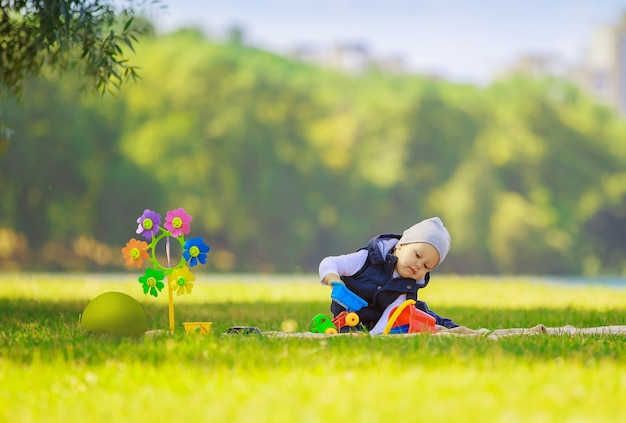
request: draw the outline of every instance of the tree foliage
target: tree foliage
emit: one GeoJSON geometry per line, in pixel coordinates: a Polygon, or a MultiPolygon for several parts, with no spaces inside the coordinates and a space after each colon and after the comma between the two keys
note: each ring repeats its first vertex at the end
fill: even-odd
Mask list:
{"type": "Polygon", "coordinates": [[[586,274],[623,273],[626,254],[619,229],[626,226],[626,123],[562,81],[511,79],[483,88],[431,81],[415,76],[389,75],[374,71],[356,76],[327,71],[242,45],[235,40],[222,44],[208,41],[197,31],[187,30],[141,42],[143,78],[117,96],[103,101],[76,96],[76,81],[65,78],[25,85],[28,110],[7,104],[6,112],[23,138],[0,162],[0,266],[30,267],[25,255],[39,258],[39,266],[76,269],[120,267],[119,248],[134,232],[134,222],[145,208],[160,210],[183,206],[194,218],[195,232],[209,240],[213,250],[209,258],[215,269],[227,271],[314,271],[322,256],[353,251],[379,232],[400,232],[420,219],[439,214],[452,232],[452,249],[441,270],[462,273],[586,274]],[[7,249],[9,238],[16,244],[7,249]]]}
{"type": "Polygon", "coordinates": [[[123,48],[133,49],[140,31],[140,27],[133,25],[134,12],[132,8],[117,9],[114,2],[107,1],[47,0],[31,0],[25,1],[1,0],[0,5],[0,89],[12,96],[19,97],[25,80],[40,75],[44,67],[60,72],[76,69],[83,75],[100,91],[104,92],[111,86],[118,87],[130,78],[137,78],[137,68],[129,64],[123,53],[123,48]]]}

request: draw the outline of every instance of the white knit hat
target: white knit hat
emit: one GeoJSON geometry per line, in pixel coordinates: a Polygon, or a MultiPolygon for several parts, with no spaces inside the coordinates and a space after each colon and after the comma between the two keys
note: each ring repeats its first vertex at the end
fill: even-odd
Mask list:
{"type": "Polygon", "coordinates": [[[443,224],[439,217],[431,217],[433,218],[426,219],[405,230],[398,244],[406,244],[410,243],[423,242],[431,244],[438,252],[440,258],[439,263],[443,262],[445,257],[449,251],[450,247],[450,234],[443,224]]]}

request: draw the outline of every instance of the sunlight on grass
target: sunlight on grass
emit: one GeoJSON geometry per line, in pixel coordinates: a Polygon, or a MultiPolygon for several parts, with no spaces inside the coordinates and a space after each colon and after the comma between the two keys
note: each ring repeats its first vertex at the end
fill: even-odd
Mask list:
{"type": "Polygon", "coordinates": [[[514,308],[525,308],[529,309],[542,307],[557,308],[566,308],[571,307],[601,310],[619,307],[626,307],[626,289],[602,286],[578,285],[563,285],[543,283],[541,279],[461,277],[446,276],[438,278],[419,294],[428,298],[427,302],[444,306],[458,306],[470,303],[474,306],[479,307],[514,308]]]}
{"type": "MultiPolygon", "coordinates": [[[[293,319],[304,332],[315,313],[328,313],[330,291],[318,283],[316,275],[280,276],[230,275],[200,275],[191,295],[176,297],[177,328],[174,334],[162,333],[152,337],[118,338],[88,335],[79,328],[77,317],[92,298],[109,291],[125,292],[143,303],[151,329],[167,328],[167,295],[144,296],[135,273],[112,275],[0,274],[0,421],[24,422],[111,421],[162,422],[181,421],[256,422],[397,421],[401,420],[543,422],[566,421],[609,422],[626,420],[626,412],[621,403],[626,394],[626,345],[623,335],[516,336],[495,340],[478,337],[419,336],[399,337],[340,336],[308,339],[259,336],[221,335],[232,324],[252,324],[264,330],[279,330],[286,319],[293,319]],[[180,322],[192,317],[214,321],[212,333],[206,336],[185,336],[180,322]]],[[[471,328],[528,327],[537,324],[591,326],[626,324],[626,289],[601,286],[561,286],[520,278],[490,279],[440,276],[419,295],[430,307],[471,328]]]]}
{"type": "Polygon", "coordinates": [[[14,403],[5,409],[7,421],[62,421],[69,415],[89,417],[89,421],[167,421],[166,416],[184,416],[186,421],[226,421],[231,422],[322,421],[397,421],[418,410],[420,416],[448,422],[487,421],[565,421],[574,416],[574,421],[619,421],[623,414],[620,396],[626,392],[626,376],[614,373],[625,366],[602,362],[594,366],[565,360],[529,361],[523,357],[513,358],[498,356],[492,361],[478,358],[451,360],[447,357],[431,357],[410,362],[389,359],[377,353],[375,362],[349,365],[350,350],[326,351],[317,340],[280,347],[268,346],[269,351],[276,354],[273,360],[255,365],[238,361],[251,359],[249,348],[245,348],[231,361],[211,362],[211,350],[199,349],[206,357],[195,361],[177,360],[173,351],[169,360],[159,366],[132,358],[121,361],[111,360],[95,365],[75,364],[68,367],[64,360],[48,365],[36,362],[27,367],[5,366],[0,373],[0,380],[11,381],[14,403]],[[300,351],[317,356],[307,363],[300,351]]]}
{"type": "MultiPolygon", "coordinates": [[[[469,304],[476,307],[517,308],[536,308],[540,307],[561,308],[571,307],[601,310],[626,306],[626,288],[608,288],[604,286],[574,285],[567,286],[543,283],[540,279],[442,276],[437,276],[429,286],[419,292],[421,298],[434,306],[454,307],[469,304]]],[[[240,303],[296,301],[329,301],[329,288],[320,285],[317,275],[304,275],[253,276],[247,275],[199,276],[192,294],[174,298],[177,303],[184,304],[236,302],[240,303]]],[[[136,274],[128,273],[109,276],[72,274],[48,275],[0,275],[0,295],[21,298],[48,300],[88,300],[106,291],[118,291],[126,293],[145,303],[167,302],[165,291],[157,298],[143,295],[136,274]]]]}

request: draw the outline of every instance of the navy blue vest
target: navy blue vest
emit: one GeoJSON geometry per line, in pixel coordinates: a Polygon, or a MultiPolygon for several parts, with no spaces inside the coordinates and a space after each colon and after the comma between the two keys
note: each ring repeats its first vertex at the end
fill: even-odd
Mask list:
{"type": "MultiPolygon", "coordinates": [[[[378,241],[382,239],[400,239],[401,235],[391,234],[382,234],[370,240],[367,246],[358,250],[368,249],[368,257],[363,267],[352,276],[340,276],[347,288],[368,302],[368,306],[363,308],[357,312],[361,321],[367,328],[371,329],[379,319],[386,307],[394,301],[401,294],[406,294],[408,299],[417,300],[417,290],[427,285],[430,277],[428,272],[424,278],[426,285],[419,285],[417,280],[401,277],[393,278],[397,257],[392,254],[393,249],[388,252],[384,258],[377,245],[378,241]]],[[[335,316],[346,309],[334,301],[331,304],[331,310],[335,316]]]]}

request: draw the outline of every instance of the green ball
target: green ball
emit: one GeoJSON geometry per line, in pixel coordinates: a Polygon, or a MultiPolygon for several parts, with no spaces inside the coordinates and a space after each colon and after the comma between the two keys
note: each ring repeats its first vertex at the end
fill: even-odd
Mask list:
{"type": "Polygon", "coordinates": [[[144,334],[147,329],[147,319],[143,308],[139,302],[129,295],[119,292],[108,292],[100,295],[92,300],[85,308],[81,316],[80,323],[83,330],[93,333],[113,335],[132,336],[138,336],[144,334]]]}

